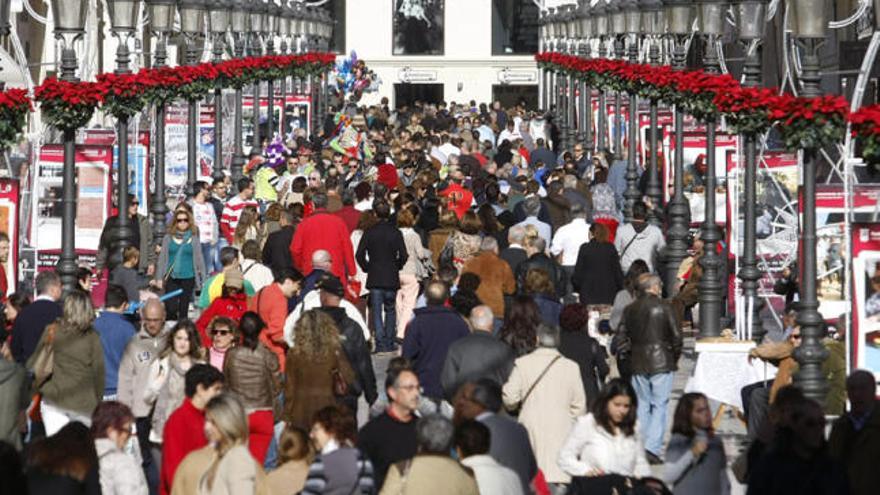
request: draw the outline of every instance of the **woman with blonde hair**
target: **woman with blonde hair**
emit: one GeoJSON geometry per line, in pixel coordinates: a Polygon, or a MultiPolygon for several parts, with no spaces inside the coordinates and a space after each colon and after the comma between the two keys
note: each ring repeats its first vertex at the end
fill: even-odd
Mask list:
{"type": "MultiPolygon", "coordinates": [[[[91,425],[91,414],[103,397],[105,377],[103,350],[100,339],[93,327],[95,313],[89,296],[85,292],[73,291],[64,298],[62,317],[46,327],[39,343],[27,364],[28,369],[33,370],[48,350],[47,345],[53,350],[53,362],[50,376],[42,383],[34,382],[43,396],[40,408],[47,436],[53,435],[69,422],[78,421],[86,425],[91,425]]],[[[40,380],[40,370],[35,370],[40,380]]]]}
{"type": "Polygon", "coordinates": [[[167,292],[182,288],[183,292],[180,296],[166,300],[166,316],[168,320],[174,321],[187,318],[189,305],[192,299],[193,292],[200,289],[206,276],[206,270],[197,228],[194,222],[191,210],[183,208],[177,208],[167,234],[163,239],[155,270],[156,285],[167,292]]]}
{"type": "Polygon", "coordinates": [[[266,475],[270,493],[274,495],[294,495],[300,493],[304,488],[313,454],[308,433],[304,430],[290,425],[286,425],[280,436],[278,443],[280,466],[266,475]]]}
{"type": "Polygon", "coordinates": [[[256,493],[258,485],[265,482],[265,473],[251,455],[247,447],[248,425],[244,407],[239,399],[234,394],[224,393],[211,399],[205,409],[205,434],[214,450],[214,457],[209,467],[200,479],[198,494],[203,495],[243,495],[256,493]]]}
{"type": "Polygon", "coordinates": [[[260,221],[260,217],[256,208],[252,206],[246,206],[242,211],[233,236],[233,246],[240,251],[247,240],[256,240],[262,248],[265,236],[263,234],[263,228],[260,221]]]}
{"type": "MultiPolygon", "coordinates": [[[[189,320],[180,320],[168,334],[166,347],[157,360],[151,364],[147,386],[143,399],[145,403],[155,404],[152,417],[152,427],[150,431],[150,440],[154,446],[154,458],[159,459],[165,424],[173,412],[182,404],[185,397],[185,375],[194,364],[205,363],[205,354],[199,333],[194,323],[189,320]]],[[[158,466],[162,463],[157,461],[158,466]]]]}
{"type": "Polygon", "coordinates": [[[287,353],[286,364],[285,400],[283,418],[287,423],[308,430],[314,413],[326,406],[334,405],[346,395],[349,384],[354,382],[355,375],[341,346],[338,329],[331,317],[319,309],[314,309],[304,312],[296,324],[294,331],[294,345],[287,353]]]}

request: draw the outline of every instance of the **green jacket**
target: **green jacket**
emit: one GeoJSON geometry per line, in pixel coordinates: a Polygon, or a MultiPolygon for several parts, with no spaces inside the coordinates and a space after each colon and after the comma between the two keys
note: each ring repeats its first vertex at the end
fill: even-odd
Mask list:
{"type": "MultiPolygon", "coordinates": [[[[58,326],[53,343],[54,352],[53,373],[40,389],[43,399],[54,406],[90,417],[97,404],[102,400],[105,382],[105,371],[102,344],[98,335],[92,327],[82,333],[75,333],[58,326]]],[[[46,344],[48,332],[44,332],[39,344],[28,363],[28,369],[32,369],[35,358],[46,344]]]]}

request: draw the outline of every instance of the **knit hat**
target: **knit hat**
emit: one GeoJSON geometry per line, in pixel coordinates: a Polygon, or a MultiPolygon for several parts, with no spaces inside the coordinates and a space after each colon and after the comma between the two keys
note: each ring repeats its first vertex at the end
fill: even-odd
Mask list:
{"type": "Polygon", "coordinates": [[[239,290],[243,289],[243,285],[244,279],[242,271],[239,269],[233,269],[226,272],[224,276],[224,285],[229,287],[239,289],[239,290]]]}

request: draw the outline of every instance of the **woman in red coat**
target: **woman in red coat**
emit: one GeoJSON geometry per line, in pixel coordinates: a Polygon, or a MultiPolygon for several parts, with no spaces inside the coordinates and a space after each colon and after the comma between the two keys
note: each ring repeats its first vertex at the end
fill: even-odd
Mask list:
{"type": "Polygon", "coordinates": [[[243,289],[244,278],[242,272],[236,268],[225,273],[224,283],[221,297],[216,298],[197,320],[196,325],[205,347],[209,348],[212,342],[212,338],[207,332],[208,326],[215,317],[220,316],[229,318],[236,323],[247,310],[247,297],[243,289]]]}

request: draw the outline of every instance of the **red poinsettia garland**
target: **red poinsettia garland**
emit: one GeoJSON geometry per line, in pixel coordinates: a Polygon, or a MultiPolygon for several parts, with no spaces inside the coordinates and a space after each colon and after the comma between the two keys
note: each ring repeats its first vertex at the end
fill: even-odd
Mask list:
{"type": "Polygon", "coordinates": [[[9,146],[15,142],[25,125],[28,112],[30,112],[32,108],[31,102],[27,95],[26,91],[21,89],[11,89],[0,92],[0,145],[4,148],[9,146]]]}

